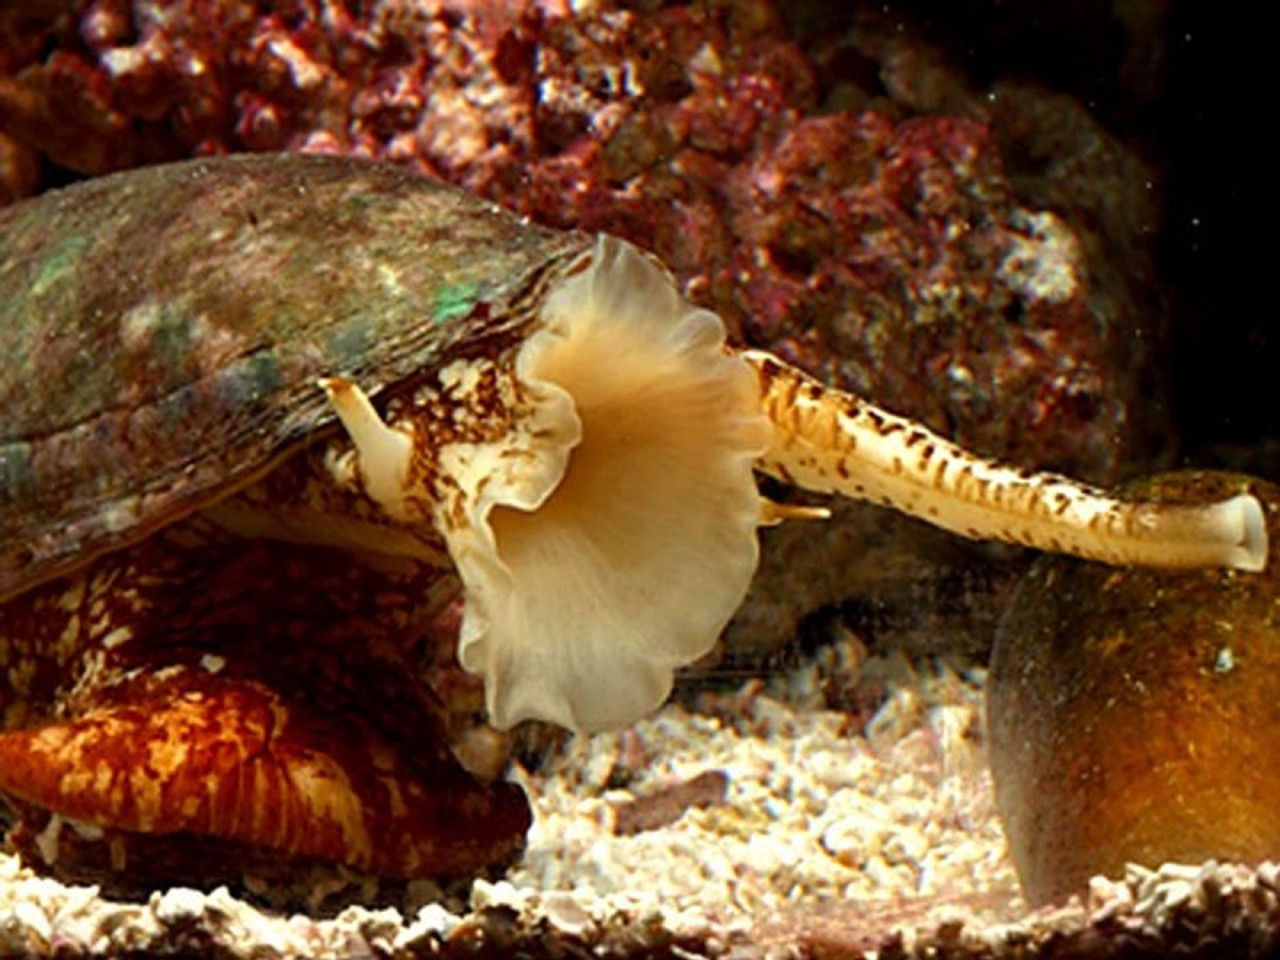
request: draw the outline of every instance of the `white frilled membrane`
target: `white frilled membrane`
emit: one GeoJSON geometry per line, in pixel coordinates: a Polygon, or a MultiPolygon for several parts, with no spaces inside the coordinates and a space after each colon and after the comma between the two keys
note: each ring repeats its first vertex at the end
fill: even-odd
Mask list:
{"type": "Polygon", "coordinates": [[[494,470],[500,451],[471,450],[455,462],[457,483],[468,489],[465,521],[443,532],[465,588],[465,610],[459,650],[462,666],[484,678],[490,720],[501,729],[531,717],[587,732],[627,725],[656,708],[669,695],[675,669],[705,655],[742,599],[758,562],[756,528],[762,516],[752,465],[767,445],[768,427],[759,409],[757,379],[745,362],[726,351],[724,325],[714,313],[688,305],[663,269],[626,242],[602,235],[587,267],[565,280],[546,298],[539,330],[520,347],[515,369],[526,395],[538,398],[523,426],[520,455],[494,470]]]}

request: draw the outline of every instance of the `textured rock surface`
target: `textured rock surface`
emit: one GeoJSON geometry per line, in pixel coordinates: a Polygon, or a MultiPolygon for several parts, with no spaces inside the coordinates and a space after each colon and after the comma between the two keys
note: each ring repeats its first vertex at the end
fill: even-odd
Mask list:
{"type": "MultiPolygon", "coordinates": [[[[1094,873],[1117,874],[1128,862],[1198,861],[1210,858],[1246,861],[1280,857],[1280,829],[1272,804],[1278,788],[1274,759],[1280,748],[1280,619],[1275,563],[1261,574],[1202,572],[1175,574],[1133,569],[1118,570],[1046,556],[1037,561],[1002,619],[991,664],[990,709],[991,757],[1011,849],[1031,902],[1059,901],[1084,889],[1094,873]]],[[[1279,534],[1280,488],[1233,474],[1171,474],[1134,486],[1135,495],[1190,501],[1213,498],[1247,487],[1264,501],[1272,540],[1279,534]]]]}

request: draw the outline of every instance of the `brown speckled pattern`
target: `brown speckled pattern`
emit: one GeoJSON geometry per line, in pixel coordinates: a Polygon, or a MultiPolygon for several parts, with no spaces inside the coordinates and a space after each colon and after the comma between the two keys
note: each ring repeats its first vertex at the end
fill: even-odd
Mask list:
{"type": "MultiPolygon", "coordinates": [[[[349,865],[387,876],[452,875],[474,870],[517,851],[530,820],[523,796],[512,784],[481,785],[459,767],[449,751],[438,699],[416,678],[413,639],[428,613],[437,571],[409,563],[371,567],[342,552],[261,542],[250,545],[194,520],[94,563],[70,580],[52,581],[0,607],[0,635],[18,640],[7,665],[22,681],[3,693],[5,703],[45,703],[47,716],[28,708],[21,728],[0,734],[0,791],[22,804],[52,810],[73,821],[111,827],[127,867],[128,832],[196,834],[349,865]]],[[[80,877],[77,863],[64,857],[45,865],[60,876],[80,877]]]]}
{"type": "Polygon", "coordinates": [[[845,494],[896,509],[968,538],[1008,542],[1112,563],[1172,567],[1231,566],[1257,570],[1268,549],[1257,503],[1224,502],[1217,508],[1136,499],[1123,500],[1060,475],[1025,470],[981,458],[916,423],[879,408],[854,395],[831,389],[765,352],[745,350],[744,355],[759,373],[762,408],[773,423],[774,441],[758,462],[759,469],[803,489],[845,494]]]}

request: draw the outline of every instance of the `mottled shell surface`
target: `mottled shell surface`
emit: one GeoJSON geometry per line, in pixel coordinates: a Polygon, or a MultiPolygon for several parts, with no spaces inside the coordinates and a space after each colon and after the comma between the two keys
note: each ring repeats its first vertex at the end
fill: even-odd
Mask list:
{"type": "Polygon", "coordinates": [[[395,167],[344,158],[252,155],[182,163],[88,181],[0,211],[0,404],[0,599],[72,568],[85,559],[134,540],[244,485],[334,421],[317,377],[344,374],[373,396],[413,383],[452,359],[499,347],[528,324],[544,283],[589,247],[589,238],[530,227],[468,195],[395,167]]]}

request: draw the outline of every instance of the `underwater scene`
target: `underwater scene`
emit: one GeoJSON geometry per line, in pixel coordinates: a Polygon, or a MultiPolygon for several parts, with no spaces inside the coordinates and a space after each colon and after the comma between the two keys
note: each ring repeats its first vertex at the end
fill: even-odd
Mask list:
{"type": "Polygon", "coordinates": [[[1257,232],[1263,151],[1253,144],[1250,23],[1171,0],[847,3],[759,0],[0,0],[0,956],[292,958],[949,958],[1266,957],[1280,954],[1280,822],[1275,813],[1280,722],[1278,409],[1262,390],[1277,360],[1257,232]]]}

